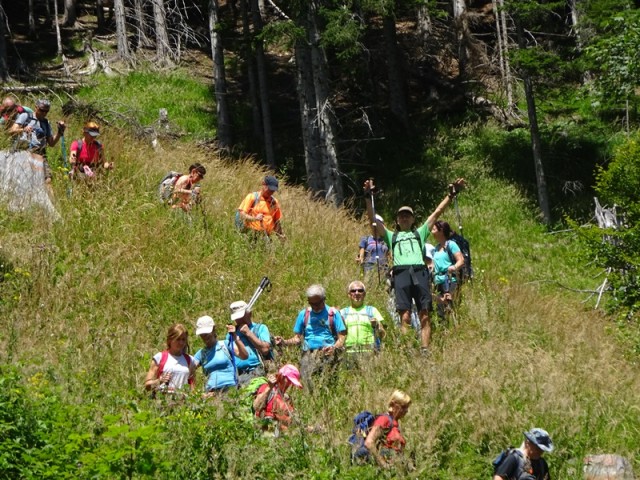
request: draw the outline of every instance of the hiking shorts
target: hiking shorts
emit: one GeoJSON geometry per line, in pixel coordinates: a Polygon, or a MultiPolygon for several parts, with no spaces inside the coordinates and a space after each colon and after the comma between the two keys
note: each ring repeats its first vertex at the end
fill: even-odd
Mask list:
{"type": "Polygon", "coordinates": [[[396,307],[398,311],[412,310],[412,299],[415,303],[418,311],[426,310],[431,312],[432,308],[432,297],[430,287],[430,275],[428,269],[423,266],[413,266],[406,268],[394,268],[394,287],[396,299],[396,307]]]}

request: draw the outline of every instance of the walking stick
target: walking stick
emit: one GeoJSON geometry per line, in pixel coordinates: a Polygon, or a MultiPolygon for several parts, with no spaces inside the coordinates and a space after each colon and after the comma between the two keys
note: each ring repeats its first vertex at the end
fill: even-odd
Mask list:
{"type": "MultiPolygon", "coordinates": [[[[373,189],[370,189],[371,201],[373,217],[373,221],[372,225],[374,228],[374,240],[376,249],[375,254],[376,263],[378,278],[378,285],[382,284],[381,283],[379,256],[378,233],[377,228],[377,218],[375,208],[373,189]]],[[[374,185],[373,178],[374,177],[370,177],[370,185],[374,185]]],[[[364,264],[363,267],[364,270],[364,264]]]]}
{"type": "Polygon", "coordinates": [[[66,190],[67,198],[71,197],[72,192],[71,179],[70,174],[71,176],[71,170],[70,170],[67,156],[65,142],[65,137],[63,133],[60,137],[62,154],[63,161],[63,165],[67,173],[67,181],[69,182],[66,190]]]}
{"type": "Polygon", "coordinates": [[[461,237],[464,237],[463,232],[463,226],[462,226],[460,213],[457,199],[457,195],[455,195],[453,200],[454,202],[454,206],[456,213],[458,224],[458,230],[460,234],[461,237]]]}

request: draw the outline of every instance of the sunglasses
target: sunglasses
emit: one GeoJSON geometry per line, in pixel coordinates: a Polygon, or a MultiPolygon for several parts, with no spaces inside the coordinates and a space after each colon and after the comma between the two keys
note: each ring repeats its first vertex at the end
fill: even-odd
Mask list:
{"type": "Polygon", "coordinates": [[[366,291],[363,289],[352,289],[351,288],[350,293],[363,293],[366,291]]]}

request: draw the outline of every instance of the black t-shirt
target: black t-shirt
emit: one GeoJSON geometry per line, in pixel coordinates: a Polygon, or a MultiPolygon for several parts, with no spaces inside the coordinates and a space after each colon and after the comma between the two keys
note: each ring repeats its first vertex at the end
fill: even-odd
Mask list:
{"type": "Polygon", "coordinates": [[[550,480],[548,465],[543,457],[534,460],[526,459],[518,452],[514,451],[504,460],[496,470],[495,474],[506,480],[550,480]]]}

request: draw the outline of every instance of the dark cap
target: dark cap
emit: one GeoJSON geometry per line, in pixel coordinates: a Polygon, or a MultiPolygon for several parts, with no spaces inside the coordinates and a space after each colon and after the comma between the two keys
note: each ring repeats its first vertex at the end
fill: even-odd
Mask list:
{"type": "Polygon", "coordinates": [[[270,176],[265,176],[264,180],[264,184],[268,187],[269,190],[274,191],[274,192],[278,190],[279,183],[277,179],[273,176],[268,175],[270,176]]]}
{"type": "Polygon", "coordinates": [[[412,208],[408,206],[403,206],[398,209],[397,214],[398,215],[403,212],[406,212],[414,216],[414,212],[412,208]]]}

